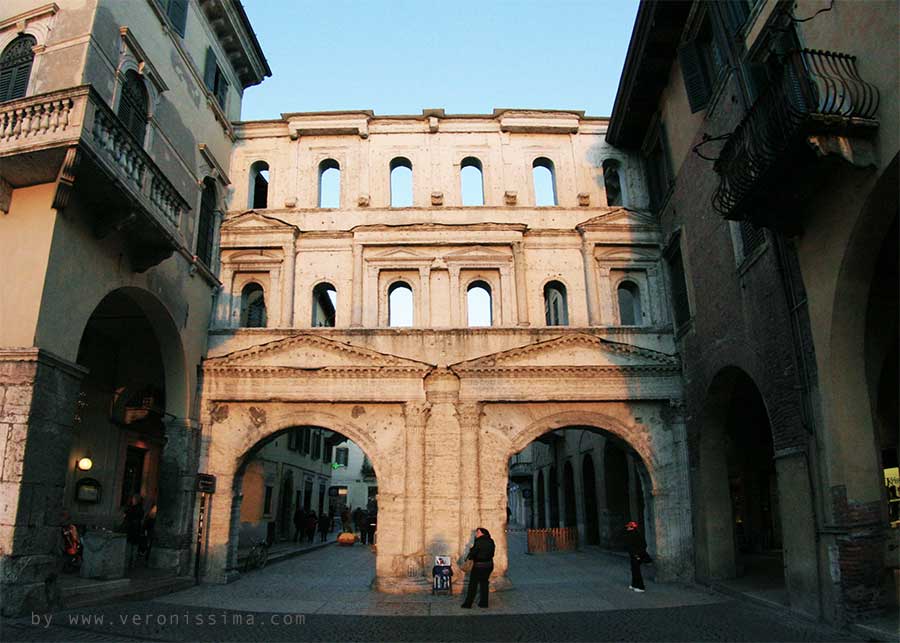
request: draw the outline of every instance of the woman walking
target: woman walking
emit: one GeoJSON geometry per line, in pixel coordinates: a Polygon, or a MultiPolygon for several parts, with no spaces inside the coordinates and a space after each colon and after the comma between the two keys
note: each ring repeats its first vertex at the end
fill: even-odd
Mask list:
{"type": "Polygon", "coordinates": [[[495,551],[495,544],[486,528],[478,528],[475,533],[476,537],[474,543],[467,556],[467,560],[473,560],[473,565],[470,572],[466,596],[461,608],[471,608],[477,590],[479,594],[479,607],[488,608],[489,578],[493,570],[493,558],[495,551]]]}

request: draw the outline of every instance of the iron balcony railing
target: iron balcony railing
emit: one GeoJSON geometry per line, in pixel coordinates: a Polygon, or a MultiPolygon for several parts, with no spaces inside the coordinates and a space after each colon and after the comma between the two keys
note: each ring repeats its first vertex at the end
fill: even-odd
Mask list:
{"type": "Polygon", "coordinates": [[[880,98],[877,88],[860,77],[856,67],[856,57],[845,54],[825,51],[804,49],[789,53],[779,82],[773,83],[756,101],[726,142],[714,166],[720,177],[720,183],[713,197],[713,207],[727,219],[748,219],[746,210],[749,200],[765,183],[766,175],[795,143],[798,137],[827,132],[845,132],[855,127],[870,128],[878,123],[874,120],[880,98]]]}

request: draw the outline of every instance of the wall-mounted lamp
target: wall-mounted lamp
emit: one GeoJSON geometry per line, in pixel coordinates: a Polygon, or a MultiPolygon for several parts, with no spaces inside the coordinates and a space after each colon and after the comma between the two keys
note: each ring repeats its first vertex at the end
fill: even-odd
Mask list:
{"type": "Polygon", "coordinates": [[[79,459],[76,466],[78,470],[83,471],[88,471],[92,469],[93,463],[92,459],[86,456],[79,459]]]}

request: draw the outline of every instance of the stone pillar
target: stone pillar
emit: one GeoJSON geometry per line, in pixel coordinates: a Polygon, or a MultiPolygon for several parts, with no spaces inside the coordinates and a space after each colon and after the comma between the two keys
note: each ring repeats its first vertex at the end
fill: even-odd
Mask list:
{"type": "Polygon", "coordinates": [[[283,247],[284,257],[282,300],[282,318],[281,326],[288,328],[293,327],[294,319],[295,275],[296,249],[296,230],[292,236],[290,242],[283,247]]]}
{"type": "Polygon", "coordinates": [[[59,558],[59,530],[78,394],[86,369],[38,348],[0,349],[0,499],[0,577],[2,581],[2,615],[10,616],[31,612],[44,612],[58,605],[59,591],[56,582],[59,558]]]}
{"type": "Polygon", "coordinates": [[[517,317],[519,326],[529,326],[528,309],[527,278],[527,267],[524,252],[524,241],[517,241],[512,244],[514,263],[516,289],[517,317]]]}
{"type": "Polygon", "coordinates": [[[459,542],[463,550],[470,545],[473,538],[474,529],[478,527],[480,519],[479,502],[480,498],[479,481],[480,476],[479,455],[479,435],[482,409],[479,403],[461,403],[456,406],[460,429],[460,499],[459,503],[460,521],[459,542]]]}
{"type": "Polygon", "coordinates": [[[512,277],[510,268],[508,265],[500,268],[500,296],[498,300],[500,305],[500,314],[497,319],[498,325],[506,326],[515,325],[518,317],[514,314],[515,310],[512,304],[513,300],[512,277]]]}
{"type": "Polygon", "coordinates": [[[175,419],[166,422],[166,441],[160,457],[157,507],[158,511],[155,527],[155,538],[151,553],[151,567],[177,570],[179,574],[188,573],[193,531],[194,505],[199,443],[199,425],[190,419],[175,419]]]}
{"type": "Polygon", "coordinates": [[[352,290],[351,327],[362,327],[363,323],[363,261],[362,252],[363,248],[361,244],[354,241],[352,248],[353,262],[353,274],[351,286],[352,290]]]}
{"type": "Polygon", "coordinates": [[[407,402],[404,406],[404,412],[406,428],[405,451],[405,476],[404,529],[403,554],[407,560],[407,575],[421,577],[424,573],[424,558],[425,554],[424,537],[424,472],[425,450],[425,432],[430,412],[430,404],[421,402],[407,402]]]}
{"type": "MultiPolygon", "coordinates": [[[[602,266],[599,268],[600,276],[598,287],[598,297],[600,317],[598,323],[601,325],[616,325],[617,315],[614,311],[614,302],[610,280],[610,275],[611,271],[609,266],[602,266]]],[[[617,299],[615,304],[617,307],[617,299]]]]}
{"type": "Polygon", "coordinates": [[[460,323],[461,315],[460,282],[460,266],[452,266],[448,268],[450,283],[450,313],[451,327],[458,327],[462,324],[460,323]]]}
{"type": "Polygon", "coordinates": [[[594,244],[586,239],[582,239],[582,249],[583,267],[585,279],[589,325],[594,326],[601,324],[600,297],[597,279],[596,263],[593,255],[594,249],[594,244]]]}
{"type": "MultiPolygon", "coordinates": [[[[234,476],[212,472],[217,478],[217,492],[208,497],[205,509],[205,521],[201,542],[201,560],[202,580],[207,583],[226,583],[237,579],[240,575],[237,569],[237,558],[238,536],[240,524],[240,509],[242,496],[234,494],[234,476]]],[[[193,556],[197,556],[196,545],[197,533],[193,530],[192,542],[193,556]]],[[[198,520],[199,500],[193,514],[193,521],[198,520]]]]}
{"type": "Polygon", "coordinates": [[[232,292],[233,280],[233,270],[228,266],[223,265],[221,269],[221,286],[218,291],[215,312],[215,325],[228,328],[232,326],[232,304],[234,297],[232,292]]]}
{"type": "Polygon", "coordinates": [[[421,296],[418,298],[417,305],[419,312],[417,323],[413,325],[425,328],[430,328],[431,324],[430,285],[430,266],[419,267],[420,286],[421,296]]]}

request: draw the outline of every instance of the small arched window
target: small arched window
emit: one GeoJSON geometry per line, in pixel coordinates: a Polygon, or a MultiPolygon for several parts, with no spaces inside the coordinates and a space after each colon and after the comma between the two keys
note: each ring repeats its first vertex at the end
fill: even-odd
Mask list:
{"type": "Polygon", "coordinates": [[[250,166],[248,207],[254,209],[265,209],[268,207],[269,165],[264,161],[256,161],[250,166]]]}
{"type": "Polygon", "coordinates": [[[334,327],[336,316],[336,289],[329,283],[319,283],[313,290],[312,313],[311,325],[314,327],[334,327]]]}
{"type": "Polygon", "coordinates": [[[546,284],[544,288],[545,316],[547,326],[568,326],[568,319],[566,289],[564,285],[558,281],[551,281],[546,284]]]}
{"type": "Polygon", "coordinates": [[[206,177],[203,189],[197,227],[197,247],[196,252],[197,256],[207,267],[211,266],[214,238],[215,214],[217,199],[216,185],[212,179],[206,177]]]}
{"type": "Polygon", "coordinates": [[[409,159],[402,157],[396,157],[390,163],[390,181],[391,185],[390,193],[391,207],[411,207],[413,204],[413,175],[412,164],[409,159]]]}
{"type": "Polygon", "coordinates": [[[318,207],[323,208],[340,208],[340,165],[335,159],[324,159],[319,165],[319,192],[318,207]]]}
{"type": "Polygon", "coordinates": [[[546,157],[539,157],[533,161],[533,180],[536,206],[554,206],[558,205],[554,163],[546,157]]]}
{"type": "Polygon", "coordinates": [[[481,161],[474,157],[467,157],[461,161],[461,193],[463,206],[484,206],[483,174],[483,167],[481,161]]]}
{"type": "Polygon", "coordinates": [[[33,49],[36,44],[36,39],[29,35],[21,35],[15,39],[5,48],[0,56],[0,102],[23,98],[26,94],[34,57],[33,49]]]}
{"type": "Polygon", "coordinates": [[[125,75],[122,85],[118,109],[118,116],[126,128],[135,138],[143,147],[148,117],[148,94],[143,80],[139,74],[133,70],[128,70],[125,75]]]}
{"type": "Polygon", "coordinates": [[[483,327],[492,325],[492,299],[490,286],[486,282],[478,280],[471,283],[467,289],[467,305],[468,327],[483,327]]]}
{"type": "Polygon", "coordinates": [[[607,159],[602,164],[607,203],[608,206],[622,206],[622,191],[620,171],[620,162],[614,159],[607,159]]]}
{"type": "Polygon", "coordinates": [[[630,281],[622,281],[617,288],[620,322],[621,325],[642,325],[643,321],[642,314],[640,296],[640,291],[638,285],[630,281]]]}
{"type": "Polygon", "coordinates": [[[264,297],[264,292],[261,286],[256,283],[249,283],[242,289],[241,304],[241,327],[266,327],[267,323],[266,307],[264,297]]]}
{"type": "Polygon", "coordinates": [[[413,324],[413,295],[411,287],[406,282],[396,282],[390,286],[388,293],[388,325],[391,327],[411,327],[413,324]]]}

